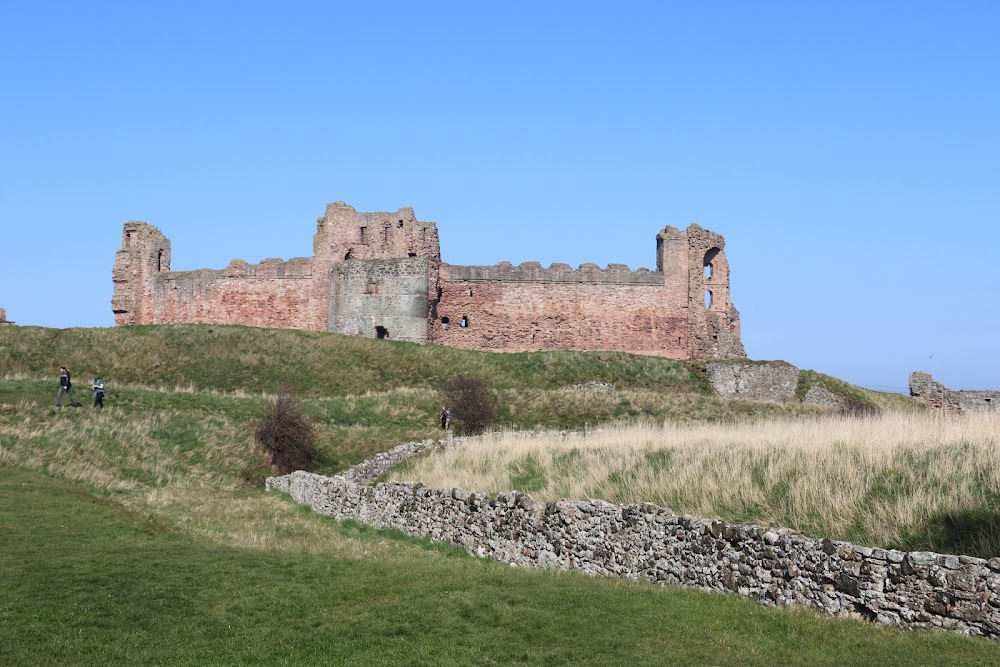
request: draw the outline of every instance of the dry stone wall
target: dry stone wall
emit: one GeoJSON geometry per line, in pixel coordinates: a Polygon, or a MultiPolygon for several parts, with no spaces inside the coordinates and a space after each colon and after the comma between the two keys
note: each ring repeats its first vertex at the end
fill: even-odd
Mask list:
{"type": "Polygon", "coordinates": [[[898,627],[935,627],[997,639],[1000,635],[1000,558],[986,559],[922,552],[905,552],[860,546],[811,536],[791,530],[742,525],[674,513],[650,503],[621,505],[596,500],[541,503],[517,491],[491,497],[458,489],[434,490],[417,483],[367,484],[404,457],[446,443],[428,441],[403,445],[341,476],[326,477],[303,472],[267,479],[267,488],[279,490],[322,514],[462,546],[471,553],[519,566],[567,570],[740,594],[767,606],[805,606],[833,616],[856,618],[898,627]]]}

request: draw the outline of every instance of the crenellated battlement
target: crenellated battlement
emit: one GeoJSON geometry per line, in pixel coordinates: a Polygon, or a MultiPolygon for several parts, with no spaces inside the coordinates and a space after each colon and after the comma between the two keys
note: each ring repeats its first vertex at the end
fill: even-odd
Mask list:
{"type": "Polygon", "coordinates": [[[544,269],[539,262],[529,261],[516,266],[506,261],[491,266],[459,266],[442,264],[441,268],[442,274],[451,280],[475,282],[502,281],[560,284],[565,283],[623,284],[663,286],[664,278],[662,273],[643,268],[633,270],[622,264],[610,264],[604,269],[593,263],[585,263],[574,269],[570,265],[563,263],[554,263],[544,269]]]}

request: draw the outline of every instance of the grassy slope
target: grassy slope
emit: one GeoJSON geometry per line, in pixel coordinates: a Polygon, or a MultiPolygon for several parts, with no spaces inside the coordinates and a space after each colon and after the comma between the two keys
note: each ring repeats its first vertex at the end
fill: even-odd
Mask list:
{"type": "Polygon", "coordinates": [[[355,552],[335,555],[281,549],[237,548],[179,534],[157,519],[130,512],[67,483],[24,471],[0,469],[0,581],[0,664],[65,665],[192,665],[215,664],[266,665],[662,665],[667,655],[671,665],[991,665],[1000,660],[1000,645],[939,633],[907,633],[762,608],[742,599],[576,575],[520,570],[469,558],[449,549],[433,549],[415,541],[327,520],[292,508],[298,519],[327,534],[322,539],[354,544],[355,552]]]}
{"type": "Polygon", "coordinates": [[[438,404],[434,388],[457,372],[486,378],[500,393],[500,424],[517,428],[572,428],[613,420],[636,418],[681,421],[794,414],[814,410],[798,404],[766,404],[719,400],[712,393],[698,363],[616,353],[567,352],[495,354],[319,333],[221,326],[173,325],[93,329],[48,329],[33,327],[0,327],[0,372],[20,379],[0,383],[0,398],[13,403],[25,399],[42,406],[53,403],[56,369],[65,364],[75,375],[78,401],[86,398],[90,379],[100,373],[108,383],[108,404],[131,409],[223,409],[229,418],[244,421],[263,410],[262,393],[273,393],[283,385],[310,399],[309,410],[322,426],[320,473],[337,471],[404,440],[434,437],[438,404]],[[560,392],[559,387],[592,381],[613,384],[620,392],[560,392]],[[236,392],[247,400],[226,401],[205,392],[236,392]],[[141,391],[150,387],[192,389],[200,393],[141,391]]]}
{"type": "Polygon", "coordinates": [[[680,664],[997,664],[998,646],[937,633],[904,633],[759,608],[741,599],[554,573],[521,571],[456,555],[454,551],[320,518],[255,485],[262,470],[247,438],[247,421],[260,411],[263,398],[215,391],[267,391],[290,375],[324,429],[325,466],[335,469],[379,446],[433,432],[435,395],[428,387],[457,369],[488,376],[506,392],[508,412],[521,424],[571,424],[646,413],[676,417],[786,413],[799,408],[723,402],[706,395],[700,378],[687,364],[619,355],[488,355],[292,332],[186,327],[159,327],[116,330],[6,330],[0,338],[0,369],[26,378],[0,380],[0,579],[0,664],[547,664],[663,664],[663,655],[680,664]],[[96,369],[113,381],[106,411],[52,409],[52,365],[68,364],[79,378],[96,369]],[[594,379],[636,389],[611,395],[549,391],[554,387],[594,379]],[[203,387],[209,391],[154,391],[122,382],[203,387]],[[363,396],[375,377],[385,378],[387,393],[363,396]]]}
{"type": "MultiPolygon", "coordinates": [[[[125,327],[105,329],[50,329],[35,327],[0,327],[0,373],[55,378],[58,366],[65,365],[75,373],[80,385],[98,373],[118,384],[272,393],[283,385],[306,397],[350,395],[409,387],[433,388],[457,373],[482,377],[498,390],[546,390],[593,381],[612,384],[615,388],[713,395],[700,362],[671,360],[616,352],[548,352],[497,354],[321,333],[225,326],[174,325],[125,327]]],[[[803,371],[797,393],[801,399],[812,384],[819,384],[854,403],[890,409],[913,407],[908,397],[866,390],[813,371],[803,371]]]]}
{"type": "Polygon", "coordinates": [[[0,327],[0,367],[4,373],[56,378],[59,365],[66,365],[80,381],[97,373],[118,384],[133,383],[162,387],[187,386],[225,391],[272,392],[284,384],[305,397],[348,395],[406,387],[435,387],[457,373],[480,376],[498,389],[548,389],[595,380],[624,388],[691,391],[708,395],[712,391],[692,363],[618,353],[547,352],[543,353],[495,354],[331,334],[283,330],[193,325],[173,325],[93,329],[48,329],[33,327],[0,327]]]}

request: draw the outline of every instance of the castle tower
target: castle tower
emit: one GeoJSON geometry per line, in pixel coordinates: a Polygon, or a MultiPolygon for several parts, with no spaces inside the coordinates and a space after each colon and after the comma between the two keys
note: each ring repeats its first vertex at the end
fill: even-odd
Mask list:
{"type": "Polygon", "coordinates": [[[341,201],[328,205],[324,216],[317,221],[317,231],[314,237],[314,275],[329,276],[327,330],[340,333],[424,343],[429,342],[428,323],[439,297],[440,248],[436,224],[418,221],[412,208],[405,207],[393,212],[359,212],[341,201]]]}
{"type": "Polygon", "coordinates": [[[669,225],[657,235],[657,270],[663,272],[670,311],[684,313],[688,323],[684,344],[691,359],[718,359],[744,357],[745,353],[740,336],[739,313],[730,301],[730,285],[729,264],[724,252],[725,241],[722,235],[704,229],[696,223],[682,231],[669,225]]]}
{"type": "Polygon", "coordinates": [[[418,257],[429,259],[435,266],[440,263],[440,248],[436,223],[417,221],[412,207],[403,207],[394,212],[359,212],[343,202],[335,202],[328,205],[324,216],[317,221],[317,231],[314,237],[314,257],[327,259],[332,262],[348,260],[399,259],[418,257]]]}
{"type": "Polygon", "coordinates": [[[170,271],[170,242],[156,227],[140,221],[128,221],[123,228],[122,246],[116,253],[112,276],[114,287],[112,306],[116,325],[135,324],[141,322],[145,311],[150,307],[149,300],[151,298],[149,280],[154,274],[170,271]]]}

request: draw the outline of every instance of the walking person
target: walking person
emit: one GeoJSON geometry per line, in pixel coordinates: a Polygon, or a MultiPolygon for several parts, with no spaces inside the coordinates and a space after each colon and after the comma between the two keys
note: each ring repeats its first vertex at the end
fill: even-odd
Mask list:
{"type": "Polygon", "coordinates": [[[94,407],[103,410],[103,401],[105,394],[105,386],[104,382],[100,376],[96,376],[94,380],[92,387],[94,394],[94,407]]]}
{"type": "Polygon", "coordinates": [[[451,412],[450,408],[446,406],[442,406],[440,417],[440,423],[443,430],[449,430],[451,421],[451,412]]]}
{"type": "Polygon", "coordinates": [[[62,398],[65,393],[70,402],[70,406],[76,408],[80,406],[73,398],[71,392],[72,386],[70,372],[63,366],[59,368],[60,374],[60,385],[57,397],[56,406],[61,408],[62,398]]]}

